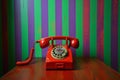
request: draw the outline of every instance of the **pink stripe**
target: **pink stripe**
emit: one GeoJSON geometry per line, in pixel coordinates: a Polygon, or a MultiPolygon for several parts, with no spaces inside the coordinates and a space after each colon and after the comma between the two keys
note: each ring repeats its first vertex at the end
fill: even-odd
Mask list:
{"type": "Polygon", "coordinates": [[[98,0],[98,4],[97,15],[98,13],[97,18],[97,57],[101,60],[103,61],[104,57],[104,53],[103,55],[104,51],[104,0],[98,0]]]}
{"type": "Polygon", "coordinates": [[[90,39],[90,34],[89,36],[90,32],[90,27],[89,29],[90,25],[90,21],[89,23],[90,15],[90,1],[88,0],[84,0],[83,3],[83,48],[84,56],[89,57],[89,50],[90,52],[89,48],[90,44],[89,45],[90,41],[89,43],[90,39]]]}

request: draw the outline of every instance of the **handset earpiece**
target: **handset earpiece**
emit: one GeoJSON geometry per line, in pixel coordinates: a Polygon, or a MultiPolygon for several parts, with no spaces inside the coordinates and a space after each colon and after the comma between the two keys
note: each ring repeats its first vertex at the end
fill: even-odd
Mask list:
{"type": "Polygon", "coordinates": [[[79,43],[78,39],[74,39],[70,41],[72,47],[77,48],[79,47],[79,43]]]}
{"type": "Polygon", "coordinates": [[[45,47],[49,46],[49,40],[47,39],[42,39],[35,42],[39,43],[41,48],[45,48],[45,47]]]}

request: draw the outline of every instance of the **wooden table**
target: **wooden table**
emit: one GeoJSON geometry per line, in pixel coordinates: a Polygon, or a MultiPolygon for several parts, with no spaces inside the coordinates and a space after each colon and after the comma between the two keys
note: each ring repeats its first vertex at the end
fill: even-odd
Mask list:
{"type": "Polygon", "coordinates": [[[21,66],[17,66],[15,67],[1,78],[0,80],[120,80],[120,74],[115,71],[97,59],[80,58],[75,58],[74,70],[46,70],[45,67],[45,60],[43,59],[34,59],[29,65],[21,66]]]}

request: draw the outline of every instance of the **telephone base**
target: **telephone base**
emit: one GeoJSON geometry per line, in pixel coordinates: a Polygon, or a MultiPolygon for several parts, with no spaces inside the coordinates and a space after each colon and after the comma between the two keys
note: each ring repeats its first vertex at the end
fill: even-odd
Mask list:
{"type": "Polygon", "coordinates": [[[73,69],[73,60],[72,53],[71,49],[67,49],[68,53],[68,54],[65,58],[61,59],[57,59],[51,56],[51,52],[52,48],[50,47],[48,51],[48,53],[46,57],[46,69],[73,69]]]}
{"type": "Polygon", "coordinates": [[[46,69],[73,69],[73,63],[71,62],[47,62],[46,65],[46,69]]]}

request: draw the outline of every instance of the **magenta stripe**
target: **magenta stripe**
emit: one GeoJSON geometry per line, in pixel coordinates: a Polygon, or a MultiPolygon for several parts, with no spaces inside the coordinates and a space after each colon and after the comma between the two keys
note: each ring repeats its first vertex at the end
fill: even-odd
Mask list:
{"type": "MultiPolygon", "coordinates": [[[[75,20],[76,22],[75,17],[75,0],[69,0],[69,36],[75,37],[76,33],[76,29],[75,26],[76,28],[75,20]]],[[[73,56],[77,55],[75,53],[75,49],[73,48],[71,48],[73,53],[73,56]]]]}
{"type": "Polygon", "coordinates": [[[111,26],[112,24],[111,29],[111,61],[112,67],[116,70],[118,70],[118,29],[117,31],[118,27],[118,0],[112,0],[112,21],[111,26]]]}
{"type": "Polygon", "coordinates": [[[28,0],[28,33],[29,43],[28,41],[29,45],[29,54],[30,52],[31,47],[32,48],[34,41],[34,0],[28,0]]]}
{"type": "Polygon", "coordinates": [[[97,57],[101,60],[103,61],[104,57],[104,53],[103,55],[104,51],[103,52],[104,47],[104,0],[98,0],[98,2],[97,6],[98,4],[97,15],[98,13],[97,18],[97,57]]]}
{"type": "MultiPolygon", "coordinates": [[[[62,35],[62,0],[56,0],[56,35],[62,35]]],[[[57,41],[57,44],[61,44],[62,42],[61,41],[57,41]]]]}
{"type": "Polygon", "coordinates": [[[90,53],[89,55],[90,51],[89,47],[90,49],[90,41],[89,43],[90,39],[90,21],[89,23],[90,17],[90,1],[88,0],[83,0],[83,52],[85,57],[89,57],[90,53]]]}
{"type": "MultiPolygon", "coordinates": [[[[41,4],[42,4],[41,8],[42,6],[41,10],[42,9],[41,13],[42,11],[42,37],[47,37],[48,35],[48,0],[42,0],[41,4]]],[[[46,56],[47,48],[43,49],[42,50],[42,57],[45,57],[46,56]]]]}
{"type": "Polygon", "coordinates": [[[21,60],[22,53],[21,52],[22,48],[21,50],[21,26],[20,22],[21,24],[20,20],[21,22],[20,18],[21,20],[20,16],[21,18],[20,13],[20,0],[14,0],[14,10],[15,8],[14,12],[15,18],[14,16],[15,20],[15,51],[16,57],[16,61],[19,60],[21,60]]]}

